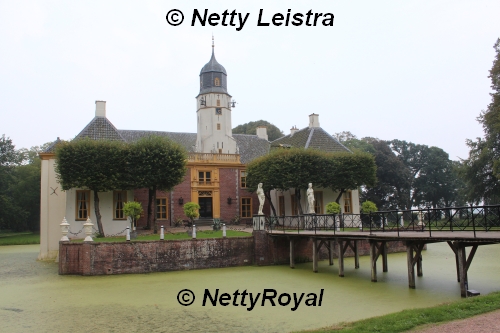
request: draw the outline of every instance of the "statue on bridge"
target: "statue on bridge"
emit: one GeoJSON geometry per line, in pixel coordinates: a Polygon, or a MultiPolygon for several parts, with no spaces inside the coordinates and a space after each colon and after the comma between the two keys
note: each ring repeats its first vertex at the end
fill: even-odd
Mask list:
{"type": "Polygon", "coordinates": [[[259,208],[258,215],[264,215],[263,210],[263,208],[265,200],[265,196],[264,191],[262,188],[263,183],[259,183],[258,186],[256,193],[258,197],[260,205],[259,204],[259,208]]]}
{"type": "Polygon", "coordinates": [[[315,214],[315,206],[314,204],[315,200],[314,195],[314,191],[312,187],[312,183],[309,183],[308,186],[307,192],[308,206],[309,204],[308,213],[311,214],[315,214]]]}

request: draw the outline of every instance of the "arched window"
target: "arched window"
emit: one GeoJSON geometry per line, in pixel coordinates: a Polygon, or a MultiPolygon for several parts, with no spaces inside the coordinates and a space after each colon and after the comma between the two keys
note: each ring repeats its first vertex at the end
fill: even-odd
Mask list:
{"type": "Polygon", "coordinates": [[[217,76],[214,81],[215,86],[220,86],[220,80],[217,76]]]}

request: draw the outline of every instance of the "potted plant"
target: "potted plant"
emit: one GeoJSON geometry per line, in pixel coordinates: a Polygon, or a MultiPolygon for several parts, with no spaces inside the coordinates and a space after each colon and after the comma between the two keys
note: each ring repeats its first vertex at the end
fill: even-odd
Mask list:
{"type": "Polygon", "coordinates": [[[194,224],[194,219],[198,217],[199,217],[199,211],[200,207],[197,203],[191,202],[185,203],[183,207],[184,213],[190,220],[191,224],[194,224]]]}
{"type": "Polygon", "coordinates": [[[143,209],[141,203],[133,201],[129,202],[126,202],[123,207],[123,209],[124,215],[128,217],[131,223],[131,238],[136,238],[137,236],[136,228],[137,226],[137,221],[140,217],[143,212],[143,209]]]}

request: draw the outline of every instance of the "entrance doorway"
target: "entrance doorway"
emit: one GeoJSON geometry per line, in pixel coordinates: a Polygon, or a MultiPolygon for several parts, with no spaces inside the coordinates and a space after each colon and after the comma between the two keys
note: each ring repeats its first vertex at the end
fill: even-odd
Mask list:
{"type": "Polygon", "coordinates": [[[211,218],[213,217],[212,208],[212,197],[199,197],[198,201],[199,201],[200,208],[199,210],[200,218],[211,218]]]}

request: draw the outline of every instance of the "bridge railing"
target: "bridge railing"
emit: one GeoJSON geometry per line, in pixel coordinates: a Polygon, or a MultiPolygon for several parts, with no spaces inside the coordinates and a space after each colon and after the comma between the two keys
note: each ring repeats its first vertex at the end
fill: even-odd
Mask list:
{"type": "Polygon", "coordinates": [[[473,206],[417,209],[411,210],[403,210],[379,211],[366,214],[312,214],[293,216],[266,216],[266,223],[268,230],[285,232],[318,231],[343,232],[347,231],[352,232],[358,231],[363,232],[399,232],[415,231],[428,232],[431,237],[433,232],[449,231],[453,232],[466,231],[472,231],[475,237],[477,231],[500,231],[500,205],[485,205],[481,206],[473,206]]]}

